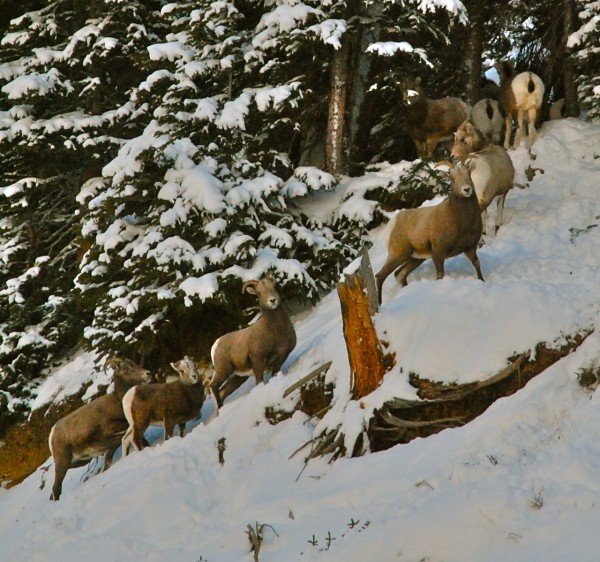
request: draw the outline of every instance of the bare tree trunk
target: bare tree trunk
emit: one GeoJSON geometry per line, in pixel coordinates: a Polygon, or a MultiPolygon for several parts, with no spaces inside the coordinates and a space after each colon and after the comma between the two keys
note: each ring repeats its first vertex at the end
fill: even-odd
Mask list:
{"type": "Polygon", "coordinates": [[[571,49],[567,47],[567,42],[569,35],[571,35],[575,29],[574,23],[575,15],[575,4],[574,0],[563,0],[564,25],[562,42],[564,59],[564,69],[563,73],[564,85],[564,91],[566,115],[569,117],[578,117],[580,112],[575,81],[575,73],[571,49]]]}
{"type": "Polygon", "coordinates": [[[381,343],[377,336],[371,315],[377,310],[377,299],[373,275],[366,251],[359,269],[356,273],[346,275],[346,280],[337,285],[337,289],[342,311],[344,335],[348,352],[351,374],[351,386],[353,399],[358,400],[375,390],[381,383],[386,372],[390,369],[393,362],[393,356],[384,354],[381,343]]]}
{"type": "Polygon", "coordinates": [[[351,75],[349,81],[348,101],[349,129],[348,137],[347,163],[351,174],[353,165],[360,165],[369,159],[369,137],[374,117],[378,114],[372,100],[367,93],[367,84],[371,71],[373,58],[372,54],[367,53],[367,47],[372,43],[378,40],[380,33],[378,21],[384,9],[382,3],[376,2],[368,3],[360,2],[352,8],[361,18],[352,44],[349,63],[351,75]]]}
{"type": "Polygon", "coordinates": [[[334,50],[330,67],[330,89],[329,110],[326,143],[326,153],[325,170],[333,174],[342,174],[345,170],[346,164],[344,156],[344,145],[346,114],[346,108],[348,89],[349,42],[347,37],[343,37],[339,48],[334,50]]]}
{"type": "Polygon", "coordinates": [[[473,105],[479,100],[480,96],[482,69],[482,57],[484,38],[483,8],[481,0],[471,0],[465,4],[468,9],[469,19],[468,36],[464,61],[464,66],[466,71],[467,77],[465,89],[465,96],[467,103],[473,105]]]}

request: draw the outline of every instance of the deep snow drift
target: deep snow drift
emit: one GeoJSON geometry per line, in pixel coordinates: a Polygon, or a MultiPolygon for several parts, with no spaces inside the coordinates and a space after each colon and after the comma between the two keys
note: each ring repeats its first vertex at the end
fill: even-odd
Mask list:
{"type": "MultiPolygon", "coordinates": [[[[498,401],[473,423],[379,453],[329,464],[325,458],[311,461],[303,472],[303,453],[288,457],[321,429],[342,424],[349,439],[360,432],[364,418],[391,396],[415,398],[407,372],[446,382],[466,382],[484,378],[504,368],[508,356],[533,348],[539,342],[555,343],[578,330],[598,327],[600,316],[600,163],[600,126],[571,119],[545,124],[533,148],[534,161],[523,147],[511,153],[520,183],[529,187],[512,191],[507,198],[502,229],[478,251],[486,283],[478,282],[470,263],[462,256],[447,261],[446,278],[436,282],[432,264],[426,263],[411,275],[407,289],[400,289],[391,276],[384,286],[384,304],[376,319],[377,330],[397,354],[398,364],[374,393],[363,400],[363,409],[348,400],[348,366],[336,294],[328,295],[311,314],[297,320],[298,344],[285,367],[286,372],[255,388],[250,380],[228,402],[216,418],[209,402],[203,409],[203,418],[184,439],[174,438],[162,445],[160,432],[154,432],[155,446],[118,462],[108,471],[83,481],[86,469],[70,470],[59,503],[47,501],[54,470],[50,460],[18,487],[0,491],[0,559],[15,562],[136,560],[152,562],[232,562],[252,560],[246,525],[265,524],[260,562],[316,561],[495,562],[597,561],[600,544],[597,529],[600,518],[600,441],[597,437],[600,396],[579,386],[577,372],[600,363],[600,334],[594,332],[575,353],[561,360],[512,397],[498,401]],[[264,419],[265,406],[291,406],[294,396],[282,401],[283,392],[296,380],[327,360],[334,361],[327,376],[336,382],[335,405],[317,425],[300,413],[274,427],[264,419]],[[219,465],[215,443],[226,437],[225,465],[219,465]],[[530,182],[524,171],[536,172],[530,182]]],[[[91,375],[91,359],[82,354],[41,387],[36,406],[66,394],[74,381],[91,375]]],[[[373,234],[372,262],[377,270],[385,258],[383,227],[373,234]]]]}

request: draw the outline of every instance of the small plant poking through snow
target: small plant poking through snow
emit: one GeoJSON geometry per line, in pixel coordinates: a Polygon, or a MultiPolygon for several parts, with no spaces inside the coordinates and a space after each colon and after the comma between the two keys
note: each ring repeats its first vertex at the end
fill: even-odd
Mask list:
{"type": "Polygon", "coordinates": [[[334,543],[336,541],[344,539],[350,532],[356,532],[360,533],[369,527],[371,521],[367,520],[361,524],[361,521],[357,519],[351,518],[347,525],[348,529],[342,533],[339,537],[334,536],[329,530],[320,544],[319,540],[314,533],[308,541],[307,541],[312,547],[317,548],[319,552],[330,550],[334,543]],[[322,547],[318,547],[321,543],[322,547]]]}
{"type": "Polygon", "coordinates": [[[600,365],[598,361],[595,361],[587,367],[583,367],[579,369],[576,373],[577,379],[581,387],[594,392],[600,383],[600,365]]]}
{"type": "Polygon", "coordinates": [[[544,504],[544,496],[543,498],[544,489],[543,487],[537,488],[536,486],[532,486],[532,497],[529,503],[532,508],[537,510],[541,510],[544,504]]]}
{"type": "Polygon", "coordinates": [[[251,545],[251,551],[253,554],[254,562],[259,562],[259,558],[261,545],[264,539],[263,531],[266,527],[270,528],[275,534],[278,538],[279,536],[272,526],[268,524],[255,522],[254,526],[248,523],[246,533],[251,545]]]}

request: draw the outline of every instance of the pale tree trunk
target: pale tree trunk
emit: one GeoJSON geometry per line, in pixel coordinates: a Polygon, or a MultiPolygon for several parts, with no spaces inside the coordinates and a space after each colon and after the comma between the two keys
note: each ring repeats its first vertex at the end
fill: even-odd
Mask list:
{"type": "Polygon", "coordinates": [[[564,91],[566,115],[569,117],[578,117],[580,112],[575,81],[575,73],[571,49],[567,47],[567,42],[569,35],[573,33],[575,29],[574,21],[575,15],[575,4],[574,0],[563,0],[563,13],[564,17],[563,40],[564,69],[563,73],[564,85],[564,91]]]}
{"type": "Polygon", "coordinates": [[[465,98],[467,103],[473,105],[479,100],[480,96],[482,69],[482,57],[484,37],[483,6],[481,0],[471,0],[465,3],[468,11],[469,19],[469,23],[467,27],[468,35],[464,60],[464,66],[466,73],[465,98]]]}
{"type": "Polygon", "coordinates": [[[325,168],[330,174],[344,174],[346,164],[344,154],[344,145],[346,114],[346,108],[348,92],[348,86],[349,42],[347,37],[343,37],[339,48],[334,50],[330,66],[330,92],[328,122],[326,140],[326,157],[325,168]]]}
{"type": "Polygon", "coordinates": [[[361,21],[351,48],[349,65],[350,71],[348,97],[349,132],[347,136],[349,149],[347,150],[349,166],[356,164],[360,165],[368,159],[368,144],[369,136],[373,123],[373,118],[378,113],[367,93],[367,89],[372,66],[373,55],[367,52],[368,46],[378,40],[380,35],[378,20],[382,14],[384,7],[380,2],[369,3],[362,2],[354,6],[355,11],[360,17],[361,21]]]}

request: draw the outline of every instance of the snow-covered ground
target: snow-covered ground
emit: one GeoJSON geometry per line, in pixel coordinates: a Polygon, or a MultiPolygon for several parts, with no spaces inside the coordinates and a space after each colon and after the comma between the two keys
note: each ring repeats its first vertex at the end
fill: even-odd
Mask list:
{"type": "MultiPolygon", "coordinates": [[[[406,378],[409,371],[441,381],[469,382],[497,373],[513,353],[533,349],[538,342],[559,343],[567,335],[600,323],[600,179],[600,127],[572,119],[545,124],[533,148],[534,161],[523,147],[511,154],[517,170],[517,181],[529,187],[512,191],[507,198],[504,227],[479,250],[486,283],[478,282],[469,261],[460,256],[447,262],[446,279],[436,282],[432,264],[426,263],[410,277],[408,288],[400,289],[391,276],[384,285],[384,304],[376,319],[377,330],[397,355],[398,362],[378,390],[358,404],[348,401],[348,367],[337,297],[333,292],[310,314],[297,321],[298,344],[281,375],[258,387],[246,383],[215,417],[211,402],[204,405],[203,418],[183,439],[175,438],[118,461],[109,471],[84,479],[86,468],[68,471],[60,502],[47,501],[54,471],[50,460],[16,488],[0,491],[0,560],[14,562],[88,561],[225,562],[252,561],[246,527],[265,524],[259,561],[430,562],[590,562],[600,560],[600,438],[600,394],[583,389],[577,382],[578,370],[600,365],[600,333],[593,333],[577,351],[555,364],[514,396],[500,400],[470,424],[382,452],[328,464],[327,459],[312,459],[304,471],[303,453],[288,457],[320,430],[342,424],[348,440],[360,433],[365,417],[391,396],[416,397],[406,378]],[[334,361],[327,376],[336,382],[335,405],[319,424],[299,413],[274,427],[264,419],[265,406],[290,406],[294,396],[282,400],[284,389],[327,360],[334,361]],[[225,464],[219,465],[216,442],[226,437],[225,464]],[[528,166],[538,171],[530,182],[524,172],[528,166]]],[[[83,355],[64,367],[40,389],[36,405],[68,393],[74,378],[90,376],[91,359],[83,355]]],[[[385,258],[384,230],[375,231],[371,257],[376,271],[385,258]]]]}

